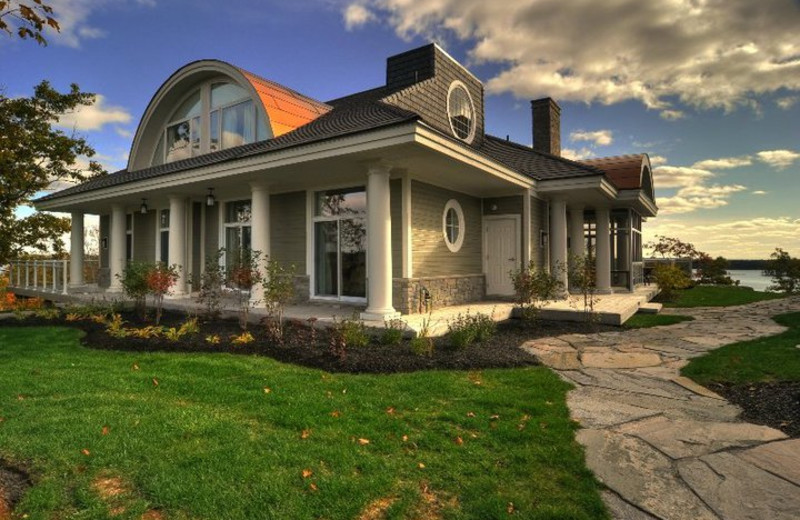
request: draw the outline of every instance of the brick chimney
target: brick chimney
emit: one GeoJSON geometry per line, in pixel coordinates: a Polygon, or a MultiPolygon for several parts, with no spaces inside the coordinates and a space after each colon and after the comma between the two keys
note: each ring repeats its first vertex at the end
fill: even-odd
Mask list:
{"type": "Polygon", "coordinates": [[[548,97],[531,101],[532,115],[533,147],[534,150],[558,156],[561,156],[560,131],[560,106],[553,99],[548,97]]]}

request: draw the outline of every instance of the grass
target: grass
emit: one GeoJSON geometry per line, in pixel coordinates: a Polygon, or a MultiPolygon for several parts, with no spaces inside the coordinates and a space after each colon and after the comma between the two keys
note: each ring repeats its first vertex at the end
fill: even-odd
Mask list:
{"type": "Polygon", "coordinates": [[[30,519],[61,518],[139,518],[143,512],[155,509],[166,518],[358,518],[365,512],[383,511],[386,518],[504,518],[512,508],[516,517],[531,519],[585,519],[608,518],[598,492],[599,485],[585,466],[582,449],[574,440],[575,423],[570,422],[564,396],[569,386],[544,367],[474,372],[422,372],[387,376],[337,375],[279,363],[268,358],[217,354],[150,354],[98,351],[80,347],[78,330],[55,327],[0,329],[0,458],[28,468],[35,483],[15,511],[30,519]],[[97,490],[99,479],[113,479],[122,492],[111,497],[97,490]]]}
{"type": "Polygon", "coordinates": [[[782,293],[763,292],[755,291],[750,287],[722,286],[698,285],[690,289],[680,291],[677,300],[672,302],[664,302],[665,307],[689,308],[694,307],[713,307],[741,305],[760,301],[776,299],[784,297],[782,293]]]}
{"type": "Polygon", "coordinates": [[[632,329],[647,328],[659,326],[673,325],[681,322],[694,320],[694,318],[690,316],[659,314],[650,314],[636,313],[623,324],[623,328],[632,329]]]}
{"type": "Polygon", "coordinates": [[[800,343],[800,312],[778,315],[773,320],[790,329],[778,335],[729,345],[713,351],[701,357],[694,359],[682,370],[682,374],[703,385],[716,382],[749,383],[777,381],[800,381],[800,343]]]}

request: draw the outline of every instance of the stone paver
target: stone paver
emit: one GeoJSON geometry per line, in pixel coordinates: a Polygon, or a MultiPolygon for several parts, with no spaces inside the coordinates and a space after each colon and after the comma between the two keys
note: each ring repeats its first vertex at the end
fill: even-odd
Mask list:
{"type": "Polygon", "coordinates": [[[695,320],[665,327],[593,334],[576,334],[530,341],[521,346],[577,386],[566,397],[572,418],[583,426],[576,438],[585,446],[587,464],[610,490],[602,493],[611,514],[619,520],[772,519],[800,519],[800,439],[788,440],[779,430],[740,421],[740,409],[717,394],[680,375],[679,371],[691,359],[726,344],[780,333],[785,329],[771,320],[771,316],[800,310],[800,298],[788,298],[728,308],[666,309],[662,312],[694,316],[695,320]]]}

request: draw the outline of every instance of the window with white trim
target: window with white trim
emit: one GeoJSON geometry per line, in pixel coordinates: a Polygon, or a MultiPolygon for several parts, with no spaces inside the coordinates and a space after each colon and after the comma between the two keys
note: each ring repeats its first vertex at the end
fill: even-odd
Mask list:
{"type": "Polygon", "coordinates": [[[251,250],[251,200],[230,201],[225,204],[225,220],[224,224],[225,242],[225,261],[226,271],[230,272],[233,269],[249,262],[251,250]]]}
{"type": "Polygon", "coordinates": [[[129,262],[133,260],[133,222],[134,218],[133,214],[126,214],[126,261],[129,262]]]}
{"type": "Polygon", "coordinates": [[[159,211],[159,232],[160,248],[159,261],[167,265],[169,261],[169,234],[170,212],[169,208],[159,211]]]}
{"type": "Polygon", "coordinates": [[[463,244],[465,233],[465,222],[463,210],[458,201],[454,199],[450,199],[445,205],[442,220],[444,242],[451,252],[458,252],[461,248],[463,244]]]}
{"type": "Polygon", "coordinates": [[[447,103],[447,108],[448,118],[452,132],[457,138],[470,143],[474,138],[476,125],[474,104],[467,88],[462,82],[456,80],[451,83],[448,94],[447,103]]]}

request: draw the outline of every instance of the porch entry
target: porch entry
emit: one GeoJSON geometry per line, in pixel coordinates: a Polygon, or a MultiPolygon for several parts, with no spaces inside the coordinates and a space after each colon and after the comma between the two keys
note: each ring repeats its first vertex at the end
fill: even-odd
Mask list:
{"type": "Polygon", "coordinates": [[[514,295],[514,290],[510,275],[511,271],[518,269],[521,261],[521,223],[519,215],[484,216],[484,268],[486,279],[486,295],[509,296],[514,295]]]}
{"type": "Polygon", "coordinates": [[[314,238],[314,296],[347,300],[364,301],[366,297],[366,249],[367,245],[366,216],[367,206],[365,189],[361,187],[316,192],[315,197],[314,238]]]}

